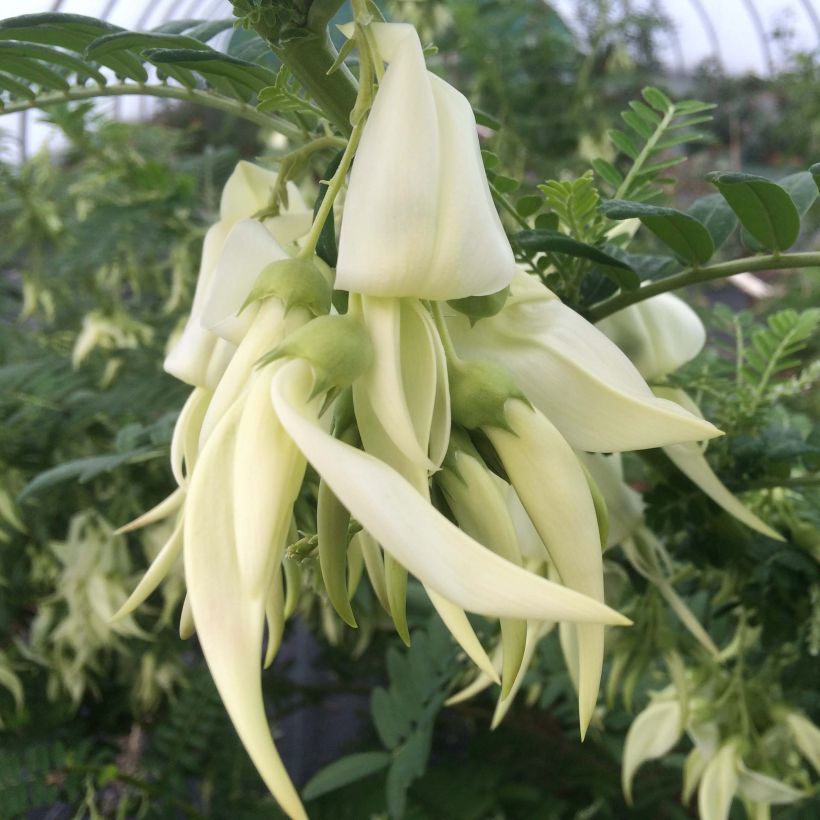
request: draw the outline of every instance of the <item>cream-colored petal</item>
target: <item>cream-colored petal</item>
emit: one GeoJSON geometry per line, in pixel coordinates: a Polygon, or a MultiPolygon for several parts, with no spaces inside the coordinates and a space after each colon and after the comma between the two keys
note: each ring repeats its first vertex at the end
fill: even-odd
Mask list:
{"type": "Polygon", "coordinates": [[[193,468],[198,452],[199,437],[202,423],[212,393],[208,388],[197,387],[192,391],[181,410],[173,432],[170,450],[170,457],[171,469],[175,479],[180,487],[185,486],[187,479],[193,468]]]}
{"type": "Polygon", "coordinates": [[[255,220],[242,220],[235,224],[226,239],[202,308],[201,323],[203,327],[232,343],[238,345],[246,334],[256,313],[255,306],[250,306],[240,312],[259,274],[268,264],[290,258],[263,225],[255,220]]]}
{"type": "Polygon", "coordinates": [[[787,805],[798,801],[808,796],[808,794],[782,781],[764,773],[748,769],[741,761],[738,766],[738,795],[747,800],[768,805],[787,805]]]}
{"type": "Polygon", "coordinates": [[[306,466],[304,458],[280,424],[270,400],[270,387],[278,362],[255,373],[243,405],[237,431],[233,459],[233,509],[235,525],[235,544],[242,583],[250,596],[260,596],[269,587],[273,573],[279,569],[292,515],[293,505],[299,492],[306,466]]]}
{"type": "Polygon", "coordinates": [[[698,807],[701,820],[728,820],[731,804],[738,786],[737,759],[737,753],[734,743],[727,743],[721,747],[705,768],[700,784],[698,796],[698,807]]]}
{"type": "Polygon", "coordinates": [[[163,520],[168,517],[180,508],[184,502],[186,494],[184,489],[178,488],[152,508],[132,521],[115,530],[115,534],[119,535],[134,531],[158,522],[163,520]]]}
{"type": "Polygon", "coordinates": [[[438,183],[440,172],[438,123],[435,103],[418,36],[404,36],[393,54],[376,96],[361,138],[352,170],[340,230],[336,288],[379,296],[405,296],[428,297],[416,285],[427,277],[430,268],[438,223],[438,183]]]}
{"type": "Polygon", "coordinates": [[[247,161],[239,161],[223,187],[220,204],[220,218],[230,224],[249,218],[255,213],[268,205],[277,180],[277,173],[247,161]]]}
{"type": "MultiPolygon", "coordinates": [[[[445,468],[440,475],[439,483],[459,525],[468,535],[511,562],[521,565],[522,559],[518,546],[515,529],[507,507],[505,495],[485,466],[472,456],[464,452],[457,452],[453,455],[455,472],[445,468]]],[[[501,619],[501,642],[503,649],[502,682],[502,697],[506,697],[520,669],[525,648],[526,634],[526,622],[514,619],[501,619]]]]}
{"type": "Polygon", "coordinates": [[[261,304],[247,333],[238,347],[215,391],[204,418],[200,438],[200,448],[204,445],[215,426],[236,400],[246,391],[257,362],[263,355],[269,352],[290,333],[307,322],[311,317],[308,311],[302,308],[293,308],[285,317],[283,304],[277,298],[269,298],[261,304]]]}
{"type": "Polygon", "coordinates": [[[789,712],[786,716],[785,721],[791,733],[795,743],[800,753],[812,766],[819,775],[820,773],[820,729],[802,713],[796,712],[789,712]]]}
{"type": "MultiPolygon", "coordinates": [[[[360,404],[365,396],[381,427],[405,458],[413,464],[432,466],[427,455],[427,440],[422,444],[417,431],[409,405],[405,386],[402,357],[402,302],[391,298],[361,297],[361,317],[373,343],[374,357],[371,367],[354,385],[354,404],[360,404]]],[[[364,447],[368,450],[367,429],[361,430],[364,447]]],[[[432,350],[419,352],[431,358],[434,354],[432,350]]],[[[407,318],[412,321],[413,317],[410,313],[407,318]]],[[[355,410],[359,418],[359,406],[355,410]]],[[[429,437],[429,426],[426,432],[429,437]]]]}
{"type": "Polygon", "coordinates": [[[621,543],[624,539],[630,536],[641,523],[643,518],[643,503],[640,495],[624,482],[620,455],[616,453],[607,455],[588,453],[577,453],[578,457],[592,476],[604,498],[609,514],[609,528],[606,547],[611,547],[621,543]]]}
{"type": "Polygon", "coordinates": [[[182,551],[183,539],[183,518],[180,517],[168,540],[160,550],[136,587],[126,601],[114,615],[111,620],[116,621],[130,614],[140,606],[159,585],[171,569],[182,551]]]}
{"type": "Polygon", "coordinates": [[[223,419],[203,450],[198,468],[192,477],[185,513],[184,558],[187,589],[200,643],[216,686],[240,738],[263,779],[286,813],[292,818],[306,820],[307,816],[273,743],[262,698],[260,660],[265,610],[265,593],[255,596],[249,595],[243,584],[234,547],[233,482],[232,460],[240,408],[237,404],[223,419]]]}
{"type": "Polygon", "coordinates": [[[625,353],[643,377],[650,381],[660,379],[675,371],[698,355],[705,344],[706,332],[702,322],[692,308],[674,294],[660,294],[616,313],[598,322],[596,326],[625,353]]]}
{"type": "Polygon", "coordinates": [[[303,361],[293,361],[285,365],[276,375],[273,388],[274,406],[284,427],[339,499],[375,538],[427,586],[465,610],[494,617],[508,616],[548,620],[566,619],[578,622],[625,624],[628,620],[597,601],[536,576],[494,554],[474,541],[439,513],[404,479],[384,463],[328,435],[318,424],[315,407],[306,405],[313,383],[313,373],[303,361]]]}
{"type": "Polygon", "coordinates": [[[632,804],[632,781],[637,770],[645,762],[665,756],[677,743],[682,735],[680,723],[681,711],[680,703],[676,700],[661,700],[653,702],[636,717],[628,730],[624,746],[622,769],[622,787],[627,803],[632,804]]]}
{"type": "Polygon", "coordinates": [[[443,300],[496,293],[509,285],[516,270],[513,252],[495,208],[485,174],[472,107],[464,95],[435,75],[429,75],[437,112],[440,150],[440,170],[438,208],[439,217],[432,263],[424,288],[424,298],[443,300]]]}
{"type": "MultiPolygon", "coordinates": [[[[565,585],[600,602],[604,601],[602,556],[596,514],[586,477],[572,449],[553,425],[541,414],[518,399],[506,403],[505,414],[512,432],[488,426],[485,431],[500,457],[522,503],[540,536],[565,585]]],[[[579,663],[579,710],[582,738],[596,705],[603,664],[603,626],[588,624],[578,627],[579,663]]]]}
{"type": "Polygon", "coordinates": [[[212,377],[213,364],[212,359],[218,338],[199,323],[209,287],[230,226],[225,223],[217,223],[207,231],[203,244],[202,257],[190,315],[180,336],[168,351],[163,366],[166,372],[183,381],[194,386],[213,386],[212,377]]]}
{"type": "Polygon", "coordinates": [[[498,315],[480,321],[471,328],[466,317],[448,315],[448,324],[458,351],[468,358],[484,358],[505,366],[532,403],[542,411],[576,449],[591,452],[619,452],[711,438],[721,433],[712,424],[694,416],[673,402],[656,397],[627,357],[599,330],[557,299],[544,287],[527,274],[518,274],[512,283],[513,297],[498,315]]]}

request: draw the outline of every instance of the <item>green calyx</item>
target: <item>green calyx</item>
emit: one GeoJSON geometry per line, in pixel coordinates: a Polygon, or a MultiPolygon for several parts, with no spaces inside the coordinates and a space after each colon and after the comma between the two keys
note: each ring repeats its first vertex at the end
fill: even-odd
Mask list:
{"type": "Polygon", "coordinates": [[[271,263],[261,271],[243,306],[243,310],[251,304],[272,297],[278,297],[284,304],[286,313],[296,307],[304,307],[316,316],[321,316],[330,312],[331,303],[330,268],[318,257],[307,259],[297,257],[271,263]]]}
{"type": "Polygon", "coordinates": [[[357,320],[346,316],[319,316],[296,330],[268,354],[260,360],[259,365],[265,365],[282,358],[302,358],[312,366],[316,378],[311,398],[330,391],[336,392],[349,386],[372,365],[374,354],[371,341],[364,326],[357,320]]]}
{"type": "Polygon", "coordinates": [[[442,469],[452,472],[463,484],[464,480],[458,466],[458,453],[465,453],[482,462],[482,460],[469,435],[465,430],[458,426],[453,426],[451,432],[447,451],[441,465],[442,469]]]}
{"type": "Polygon", "coordinates": [[[448,305],[460,313],[468,317],[471,326],[475,325],[480,319],[488,318],[497,314],[504,308],[511,289],[507,286],[499,291],[483,296],[472,296],[449,300],[448,305]]]}
{"type": "Polygon", "coordinates": [[[450,388],[452,417],[454,421],[469,430],[489,426],[511,431],[505,412],[507,400],[516,399],[529,403],[507,370],[496,364],[486,361],[472,360],[462,361],[449,365],[449,384],[450,388]]]}

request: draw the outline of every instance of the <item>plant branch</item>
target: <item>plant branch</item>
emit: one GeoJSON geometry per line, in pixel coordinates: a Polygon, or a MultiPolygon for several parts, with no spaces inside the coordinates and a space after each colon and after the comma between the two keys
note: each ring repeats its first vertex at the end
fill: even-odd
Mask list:
{"type": "Polygon", "coordinates": [[[63,91],[38,95],[35,99],[6,104],[1,110],[0,114],[17,113],[66,103],[103,97],[134,96],[151,96],[188,102],[223,111],[256,124],[266,126],[292,139],[302,139],[302,131],[286,119],[257,111],[253,106],[213,94],[206,91],[166,85],[148,85],[125,83],[104,85],[79,86],[63,91]]]}
{"type": "Polygon", "coordinates": [[[699,268],[688,268],[676,274],[650,283],[633,291],[623,291],[597,304],[590,309],[588,315],[591,321],[596,322],[622,309],[657,295],[689,286],[726,277],[745,272],[752,272],[820,266],[820,251],[788,254],[771,254],[749,257],[699,268]]]}

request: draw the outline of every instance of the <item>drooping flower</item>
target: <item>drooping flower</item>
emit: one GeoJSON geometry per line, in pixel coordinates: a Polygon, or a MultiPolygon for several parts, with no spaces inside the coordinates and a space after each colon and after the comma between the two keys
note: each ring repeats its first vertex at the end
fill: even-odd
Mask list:
{"type": "Polygon", "coordinates": [[[494,293],[509,284],[515,269],[512,251],[492,201],[481,157],[472,107],[463,95],[427,70],[418,34],[408,24],[375,24],[371,26],[382,57],[389,65],[377,92],[353,165],[340,232],[336,288],[369,295],[442,300],[494,293]]]}
{"type": "MultiPolygon", "coordinates": [[[[657,383],[696,357],[705,345],[706,331],[697,314],[681,299],[671,294],[661,294],[629,307],[598,322],[597,326],[628,355],[642,376],[648,380],[657,383]]],[[[770,527],[742,503],[723,483],[710,466],[704,455],[705,446],[697,441],[671,443],[663,448],[665,454],[688,478],[725,511],[754,530],[776,540],[782,540],[782,536],[770,527]]],[[[683,390],[656,384],[653,388],[655,395],[679,405],[695,415],[701,416],[699,408],[683,390]]]]}
{"type": "MultiPolygon", "coordinates": [[[[164,369],[172,375],[193,386],[213,387],[219,379],[233,350],[231,345],[222,340],[201,324],[201,316],[216,267],[231,229],[241,220],[248,219],[269,205],[271,195],[277,180],[277,174],[246,161],[240,161],[225,184],[220,201],[220,219],[206,233],[191,313],[181,334],[173,343],[165,359],[164,369]]],[[[283,245],[292,242],[309,229],[313,213],[306,207],[297,187],[290,182],[288,188],[288,207],[280,215],[264,220],[263,226],[275,240],[283,245]]]]}
{"type": "Polygon", "coordinates": [[[590,452],[617,452],[655,447],[678,442],[708,439],[720,434],[714,426],[672,402],[656,397],[629,359],[600,331],[563,303],[533,276],[519,271],[513,280],[509,299],[500,313],[471,325],[466,317],[454,314],[448,317],[448,325],[459,353],[467,357],[487,359],[507,368],[530,401],[550,420],[574,448],[590,452]]]}

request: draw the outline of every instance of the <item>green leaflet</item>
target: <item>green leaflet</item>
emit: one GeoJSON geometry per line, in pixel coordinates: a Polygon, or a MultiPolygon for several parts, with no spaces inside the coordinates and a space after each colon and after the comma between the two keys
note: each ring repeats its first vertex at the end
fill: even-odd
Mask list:
{"type": "Polygon", "coordinates": [[[749,234],[766,249],[774,251],[786,251],[796,241],[800,228],[800,214],[794,200],[784,188],[766,178],[749,174],[712,172],[705,177],[717,187],[749,234]]]}
{"type": "Polygon", "coordinates": [[[653,233],[674,252],[692,265],[705,264],[714,253],[715,244],[709,231],[698,219],[691,215],[671,208],[654,206],[623,200],[611,200],[601,205],[601,209],[605,215],[612,219],[619,220],[637,218],[653,233]]]}

